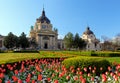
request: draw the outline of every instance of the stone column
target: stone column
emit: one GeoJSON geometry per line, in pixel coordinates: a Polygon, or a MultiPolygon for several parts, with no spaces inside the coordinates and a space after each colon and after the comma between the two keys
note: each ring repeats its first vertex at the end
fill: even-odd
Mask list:
{"type": "Polygon", "coordinates": [[[50,35],[49,40],[49,46],[51,50],[52,48],[52,37],[50,35]]]}
{"type": "Polygon", "coordinates": [[[41,49],[43,49],[43,41],[42,36],[40,37],[41,49]]]}
{"type": "Polygon", "coordinates": [[[53,38],[53,49],[55,49],[55,35],[53,38]]]}

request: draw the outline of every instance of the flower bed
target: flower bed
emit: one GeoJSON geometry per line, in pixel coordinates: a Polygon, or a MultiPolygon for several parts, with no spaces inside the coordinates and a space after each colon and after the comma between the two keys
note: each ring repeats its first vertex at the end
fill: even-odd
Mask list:
{"type": "MultiPolygon", "coordinates": [[[[120,81],[120,65],[118,64],[115,65],[113,69],[113,67],[108,67],[108,71],[107,71],[99,76],[96,76],[96,67],[92,68],[93,67],[89,67],[89,72],[90,70],[89,74],[88,71],[86,67],[83,68],[83,71],[80,66],[76,69],[72,66],[68,69],[61,63],[64,59],[62,58],[60,59],[43,59],[27,60],[16,63],[1,65],[0,66],[0,83],[48,83],[46,82],[51,83],[91,83],[95,81],[99,81],[103,83],[105,82],[112,83],[114,82],[119,83],[120,81]]],[[[103,69],[101,66],[100,71],[104,70],[103,69]]]]}

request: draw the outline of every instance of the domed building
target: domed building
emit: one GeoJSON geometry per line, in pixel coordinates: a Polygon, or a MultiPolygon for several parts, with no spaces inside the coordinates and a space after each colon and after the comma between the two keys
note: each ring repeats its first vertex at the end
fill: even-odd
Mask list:
{"type": "Polygon", "coordinates": [[[59,49],[57,48],[62,49],[63,43],[62,41],[58,39],[58,33],[57,29],[54,29],[54,31],[51,23],[50,20],[46,17],[45,12],[43,7],[42,15],[37,19],[36,18],[36,22],[34,26],[32,27],[31,28],[30,33],[30,37],[31,39],[35,39],[35,40],[37,44],[39,49],[51,49],[49,50],[54,49],[59,49]]]}
{"type": "Polygon", "coordinates": [[[94,50],[92,51],[100,51],[101,49],[100,41],[97,39],[96,38],[94,34],[90,29],[88,26],[85,32],[84,32],[81,38],[86,41],[87,45],[86,46],[86,50],[90,51],[94,50]]]}

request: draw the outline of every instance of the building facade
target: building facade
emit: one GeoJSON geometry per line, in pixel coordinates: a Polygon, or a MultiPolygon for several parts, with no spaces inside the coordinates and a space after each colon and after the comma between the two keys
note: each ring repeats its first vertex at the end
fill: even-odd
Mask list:
{"type": "Polygon", "coordinates": [[[100,51],[101,50],[101,46],[100,41],[96,38],[94,34],[90,29],[88,26],[85,32],[84,32],[81,38],[86,41],[87,45],[86,46],[86,50],[89,51],[100,51]]]}
{"type": "Polygon", "coordinates": [[[59,48],[60,49],[63,49],[61,48],[63,45],[63,41],[58,40],[58,33],[57,29],[54,29],[54,31],[51,23],[50,20],[46,17],[44,9],[43,8],[42,14],[37,20],[36,18],[36,22],[34,26],[32,28],[31,26],[30,34],[30,38],[34,38],[35,39],[37,44],[40,49],[54,49],[52,50],[57,49],[59,48]],[[60,46],[61,44],[62,46],[60,46]]]}
{"type": "MultiPolygon", "coordinates": [[[[52,50],[65,49],[65,47],[63,39],[58,39],[58,31],[57,29],[53,29],[53,27],[50,20],[47,17],[45,13],[44,8],[41,15],[39,18],[37,18],[35,23],[34,26],[31,26],[30,35],[29,33],[30,37],[27,39],[31,40],[34,39],[37,44],[37,48],[44,50],[52,50]]],[[[96,38],[94,34],[90,29],[88,26],[86,30],[83,34],[81,38],[85,40],[87,44],[86,46],[86,50],[89,50],[100,51],[102,47],[101,46],[100,41],[96,38]]],[[[3,43],[4,39],[4,36],[0,35],[0,49],[1,49],[5,48],[3,43]]]]}
{"type": "Polygon", "coordinates": [[[0,49],[4,49],[5,48],[4,45],[4,36],[0,35],[0,49]]]}

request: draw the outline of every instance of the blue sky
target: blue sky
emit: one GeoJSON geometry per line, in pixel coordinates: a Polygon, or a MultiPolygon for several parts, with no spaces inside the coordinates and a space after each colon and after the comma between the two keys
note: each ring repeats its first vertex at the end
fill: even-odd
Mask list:
{"type": "Polygon", "coordinates": [[[35,24],[36,20],[36,19],[40,17],[43,9],[43,3],[45,9],[46,15],[51,21],[51,22],[53,25],[56,29],[57,27],[60,38],[61,38],[69,32],[72,32],[73,34],[77,33],[81,36],[86,29],[87,26],[89,26],[92,31],[93,31],[97,38],[101,40],[101,36],[106,36],[110,38],[114,37],[115,36],[119,33],[120,33],[120,0],[0,0],[0,34],[2,35],[6,35],[10,32],[11,32],[15,34],[18,36],[23,32],[25,32],[29,37],[30,26],[35,24]]]}

